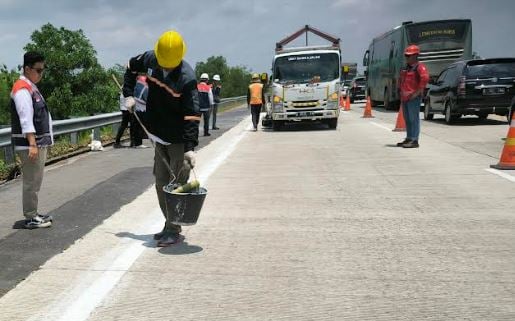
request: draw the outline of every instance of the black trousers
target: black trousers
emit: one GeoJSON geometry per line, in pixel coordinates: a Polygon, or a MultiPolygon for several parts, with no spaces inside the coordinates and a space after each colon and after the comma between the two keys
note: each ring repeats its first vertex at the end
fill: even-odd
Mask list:
{"type": "MultiPolygon", "coordinates": [[[[133,147],[137,146],[142,145],[143,133],[143,129],[134,115],[135,114],[131,114],[131,127],[130,132],[131,142],[131,146],[133,147]]],[[[143,113],[141,112],[136,112],[141,121],[143,118],[143,113]]]]}
{"type": "Polygon", "coordinates": [[[213,106],[212,115],[212,128],[214,129],[216,127],[217,115],[218,108],[218,104],[216,104],[213,106]]]}
{"type": "Polygon", "coordinates": [[[262,104],[258,104],[260,105],[251,105],[252,122],[255,129],[257,129],[259,122],[260,114],[262,106],[262,104]]]}
{"type": "MultiPolygon", "coordinates": [[[[122,120],[116,136],[115,142],[116,144],[120,144],[120,140],[126,128],[127,129],[128,128],[130,123],[131,123],[131,117],[132,117],[131,113],[125,110],[122,110],[122,120]]],[[[131,135],[131,142],[132,140],[132,133],[130,133],[131,135]]]]}
{"type": "Polygon", "coordinates": [[[201,111],[202,115],[203,121],[204,134],[209,133],[209,125],[210,121],[211,107],[210,109],[201,111]]]}

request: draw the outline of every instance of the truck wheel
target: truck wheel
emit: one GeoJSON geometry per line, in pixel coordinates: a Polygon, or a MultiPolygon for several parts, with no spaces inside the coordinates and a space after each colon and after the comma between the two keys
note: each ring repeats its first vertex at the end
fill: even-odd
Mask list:
{"type": "Polygon", "coordinates": [[[330,130],[331,129],[336,129],[337,127],[338,122],[338,118],[333,118],[328,120],[327,119],[327,124],[330,130]]]}
{"type": "Polygon", "coordinates": [[[281,130],[283,123],[282,125],[282,121],[278,121],[274,120],[273,122],[272,120],[272,127],[274,131],[278,131],[281,130]]]}

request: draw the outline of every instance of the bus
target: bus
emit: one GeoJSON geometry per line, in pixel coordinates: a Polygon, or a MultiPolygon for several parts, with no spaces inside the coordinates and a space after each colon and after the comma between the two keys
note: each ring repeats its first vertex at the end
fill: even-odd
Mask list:
{"type": "Polygon", "coordinates": [[[419,58],[426,66],[433,81],[447,65],[459,60],[473,59],[472,44],[472,25],[470,19],[453,19],[451,20],[440,20],[420,22],[405,22],[401,25],[373,39],[363,58],[363,64],[367,81],[367,93],[370,97],[373,106],[383,103],[385,109],[394,109],[398,108],[400,101],[397,87],[400,70],[405,64],[404,49],[408,46],[414,44],[418,45],[421,51],[419,58]]]}

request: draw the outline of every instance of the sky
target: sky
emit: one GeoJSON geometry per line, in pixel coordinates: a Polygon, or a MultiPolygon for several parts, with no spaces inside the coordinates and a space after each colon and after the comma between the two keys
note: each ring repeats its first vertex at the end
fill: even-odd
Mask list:
{"type": "MultiPolygon", "coordinates": [[[[231,66],[240,65],[256,72],[269,72],[276,42],[307,24],[341,38],[342,60],[348,62],[358,62],[361,67],[363,54],[372,39],[405,21],[420,21],[457,18],[471,18],[473,26],[473,49],[483,57],[515,56],[515,38],[512,33],[515,29],[515,0],[509,0],[345,0],[198,0],[194,1],[178,0],[159,1],[81,0],[72,1],[58,0],[0,0],[0,63],[13,69],[22,62],[23,48],[30,40],[31,33],[47,23],[73,30],[82,29],[96,50],[99,62],[107,68],[119,63],[124,65],[129,58],[152,48],[159,35],[166,30],[175,29],[183,35],[188,49],[185,59],[192,65],[214,55],[223,55],[231,66]]],[[[325,41],[315,41],[311,44],[319,44],[325,41]]]]}

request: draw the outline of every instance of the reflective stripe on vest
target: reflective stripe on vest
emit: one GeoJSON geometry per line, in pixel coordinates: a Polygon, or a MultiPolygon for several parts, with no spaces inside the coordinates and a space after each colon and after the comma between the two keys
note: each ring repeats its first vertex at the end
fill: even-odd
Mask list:
{"type": "Polygon", "coordinates": [[[249,85],[250,95],[250,104],[253,105],[258,105],[263,104],[262,96],[263,84],[259,83],[254,83],[249,85]]]}

